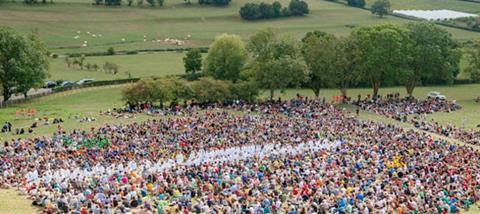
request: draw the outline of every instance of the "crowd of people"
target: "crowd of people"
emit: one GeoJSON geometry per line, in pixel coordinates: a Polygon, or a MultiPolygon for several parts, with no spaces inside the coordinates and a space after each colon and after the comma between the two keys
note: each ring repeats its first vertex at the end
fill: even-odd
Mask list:
{"type": "Polygon", "coordinates": [[[462,142],[469,144],[480,146],[480,130],[476,131],[477,130],[467,130],[457,127],[453,125],[443,125],[437,122],[418,119],[420,117],[416,117],[411,120],[415,127],[422,130],[442,135],[451,138],[459,140],[462,142]]]}
{"type": "Polygon", "coordinates": [[[321,101],[298,97],[293,100],[250,105],[239,102],[231,103],[228,107],[212,105],[171,110],[175,116],[155,118],[141,123],[107,125],[89,130],[67,132],[60,129],[51,137],[44,137],[6,141],[0,151],[0,186],[20,188],[37,205],[42,206],[46,213],[187,213],[331,213],[458,213],[462,208],[466,209],[479,200],[478,190],[480,186],[480,153],[469,147],[453,145],[443,141],[434,140],[428,135],[399,127],[370,121],[363,121],[350,116],[340,109],[321,101]]]}
{"type": "Polygon", "coordinates": [[[391,94],[387,94],[386,96],[378,96],[373,98],[366,96],[363,100],[359,94],[358,100],[349,103],[356,105],[363,110],[372,112],[394,119],[405,122],[407,122],[407,116],[415,114],[429,114],[437,112],[449,112],[458,110],[462,107],[455,102],[450,102],[444,99],[433,98],[429,98],[425,100],[420,100],[413,97],[409,97],[401,98],[400,93],[395,93],[391,94]]]}

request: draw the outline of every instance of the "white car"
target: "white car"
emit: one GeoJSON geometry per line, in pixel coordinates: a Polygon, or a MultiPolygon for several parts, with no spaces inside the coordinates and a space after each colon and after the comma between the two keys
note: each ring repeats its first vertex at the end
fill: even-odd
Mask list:
{"type": "Polygon", "coordinates": [[[428,98],[431,99],[436,99],[445,100],[446,98],[447,97],[438,92],[434,91],[430,92],[427,95],[428,98]]]}
{"type": "Polygon", "coordinates": [[[80,80],[76,83],[79,85],[81,85],[93,82],[95,81],[92,79],[83,79],[81,80],[80,80]]]}

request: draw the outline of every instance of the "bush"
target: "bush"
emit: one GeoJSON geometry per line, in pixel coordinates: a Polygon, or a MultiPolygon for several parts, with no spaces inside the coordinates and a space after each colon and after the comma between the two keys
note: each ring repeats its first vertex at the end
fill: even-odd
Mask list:
{"type": "Polygon", "coordinates": [[[289,5],[290,14],[293,16],[302,16],[309,13],[308,5],[306,2],[299,0],[292,0],[289,5]]]}
{"type": "Polygon", "coordinates": [[[309,13],[308,5],[306,2],[299,0],[292,0],[290,3],[288,8],[283,8],[280,2],[276,1],[272,4],[264,3],[257,4],[255,3],[247,3],[241,7],[239,13],[242,18],[246,20],[250,20],[267,19],[282,17],[293,16],[302,16],[309,13]]]}
{"type": "Polygon", "coordinates": [[[230,5],[228,4],[232,1],[230,0],[200,0],[197,2],[201,5],[208,5],[223,6],[230,5]]]}
{"type": "Polygon", "coordinates": [[[350,6],[355,7],[364,8],[366,3],[365,4],[365,0],[347,0],[347,4],[350,6]]]}
{"type": "Polygon", "coordinates": [[[259,89],[255,82],[251,81],[243,81],[235,83],[230,83],[230,93],[231,91],[230,99],[236,100],[240,100],[250,102],[254,102],[258,96],[259,94],[259,89]]]}
{"type": "Polygon", "coordinates": [[[239,12],[241,17],[246,20],[254,20],[261,19],[262,17],[262,15],[260,11],[259,5],[254,3],[248,3],[241,7],[239,12]]]}
{"type": "Polygon", "coordinates": [[[115,51],[113,47],[109,47],[107,50],[107,55],[114,55],[115,53],[115,51]]]}

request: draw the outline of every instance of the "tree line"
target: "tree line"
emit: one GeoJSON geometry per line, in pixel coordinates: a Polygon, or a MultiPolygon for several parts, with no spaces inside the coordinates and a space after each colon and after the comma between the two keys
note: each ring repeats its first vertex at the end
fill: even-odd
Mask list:
{"type": "MultiPolygon", "coordinates": [[[[373,96],[377,96],[380,88],[386,86],[403,85],[410,97],[417,85],[436,84],[451,84],[459,72],[459,63],[461,55],[461,48],[448,32],[432,23],[424,22],[413,22],[406,25],[385,24],[358,28],[346,37],[340,37],[327,33],[318,31],[308,32],[300,41],[289,35],[280,35],[270,28],[259,31],[250,37],[246,43],[238,36],[225,34],[216,38],[205,57],[196,49],[189,50],[184,58],[186,76],[185,85],[191,85],[190,95],[181,99],[192,99],[198,102],[211,102],[216,101],[229,102],[235,98],[254,100],[260,89],[268,91],[270,99],[273,99],[276,91],[292,87],[309,87],[318,98],[321,94],[321,89],[330,88],[338,88],[343,96],[347,96],[347,89],[360,85],[370,85],[373,96]],[[239,96],[234,89],[236,84],[249,85],[243,89],[248,93],[244,96],[239,96]]],[[[480,72],[480,41],[466,54],[471,56],[471,73],[480,72]]],[[[160,83],[155,87],[162,87],[160,83]]]]}
{"type": "MultiPolygon", "coordinates": [[[[163,7],[165,0],[126,0],[126,5],[130,7],[136,5],[140,7],[147,5],[151,7],[153,7],[158,6],[163,7]]],[[[207,5],[224,6],[228,5],[232,1],[230,0],[198,0],[199,5],[207,5]]],[[[123,0],[93,0],[93,5],[115,6],[119,6],[123,4],[123,0]]],[[[184,0],[186,4],[191,4],[191,0],[184,0]]]]}
{"type": "Polygon", "coordinates": [[[269,19],[282,17],[295,16],[303,16],[309,13],[308,5],[305,1],[297,0],[291,0],[288,7],[282,7],[280,2],[276,1],[271,4],[263,2],[258,4],[259,3],[247,3],[241,7],[239,13],[242,18],[246,20],[250,20],[269,19]]]}
{"type": "Polygon", "coordinates": [[[255,81],[261,88],[269,90],[272,99],[275,90],[296,86],[310,87],[318,97],[320,93],[320,89],[336,87],[346,96],[347,89],[353,85],[371,85],[374,97],[381,86],[404,85],[408,94],[412,95],[414,89],[417,85],[436,84],[451,84],[459,72],[459,64],[461,53],[459,45],[448,32],[432,23],[424,22],[413,22],[406,25],[385,24],[358,28],[347,37],[340,37],[320,31],[308,32],[300,42],[290,36],[279,37],[272,29],[263,30],[251,36],[246,46],[238,37],[225,35],[217,39],[212,45],[203,63],[203,74],[218,79],[235,81],[239,79],[246,79],[255,81]]]}

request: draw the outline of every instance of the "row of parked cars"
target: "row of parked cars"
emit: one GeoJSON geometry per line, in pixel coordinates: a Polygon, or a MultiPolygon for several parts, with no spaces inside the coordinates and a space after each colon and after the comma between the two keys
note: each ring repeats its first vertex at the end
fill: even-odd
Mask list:
{"type": "Polygon", "coordinates": [[[83,79],[76,82],[70,81],[49,81],[45,82],[44,87],[45,88],[49,88],[64,87],[68,87],[78,85],[78,86],[87,84],[95,81],[94,79],[83,79]]]}

